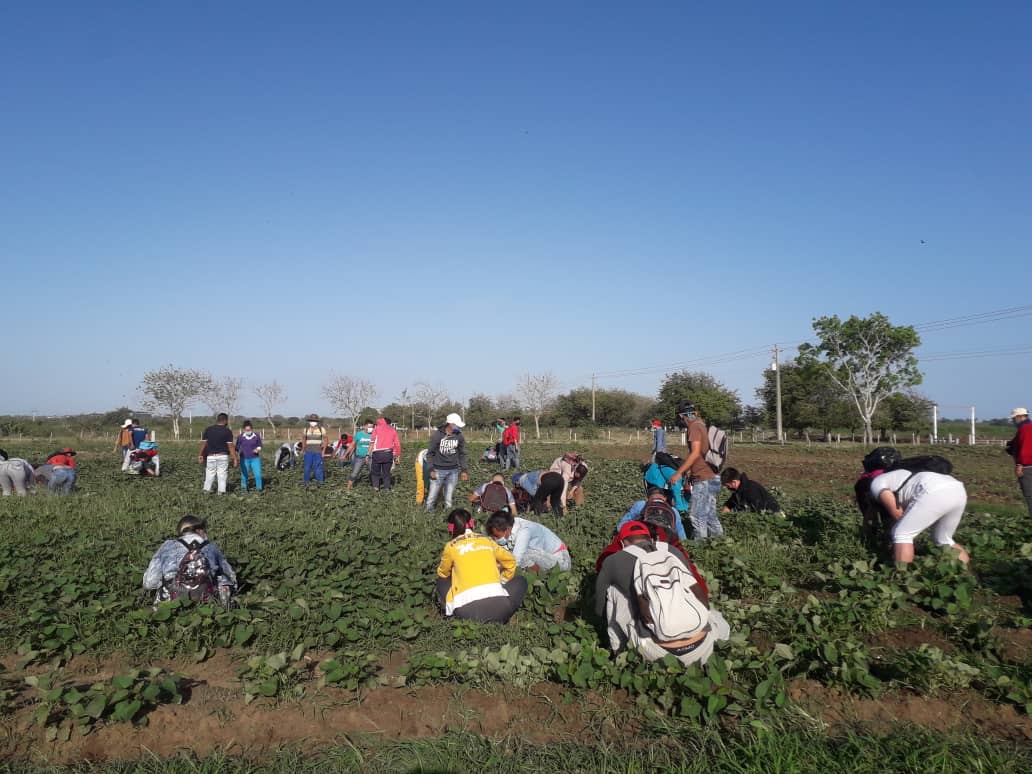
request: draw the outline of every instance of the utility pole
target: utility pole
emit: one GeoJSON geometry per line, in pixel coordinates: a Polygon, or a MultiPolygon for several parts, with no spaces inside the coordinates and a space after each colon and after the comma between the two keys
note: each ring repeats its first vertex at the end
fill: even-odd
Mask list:
{"type": "Polygon", "coordinates": [[[932,437],[933,443],[937,442],[938,438],[938,416],[937,405],[933,404],[932,409],[932,437]]]}
{"type": "Polygon", "coordinates": [[[975,426],[976,420],[975,411],[975,407],[971,405],[970,410],[970,444],[975,446],[976,440],[976,430],[975,426]]]}
{"type": "Polygon", "coordinates": [[[776,343],[773,347],[773,360],[771,368],[775,373],[776,401],[776,431],[779,444],[783,442],[782,406],[781,383],[779,364],[779,348],[776,343]]]}
{"type": "Polygon", "coordinates": [[[596,420],[596,376],[593,372],[592,377],[591,402],[591,417],[593,424],[596,420]]]}

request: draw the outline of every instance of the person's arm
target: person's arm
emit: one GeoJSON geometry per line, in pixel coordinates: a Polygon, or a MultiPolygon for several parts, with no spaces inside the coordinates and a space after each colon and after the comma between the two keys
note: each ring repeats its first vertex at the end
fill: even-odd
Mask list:
{"type": "Polygon", "coordinates": [[[221,551],[215,544],[209,543],[215,558],[216,573],[220,580],[219,585],[237,586],[237,578],[233,569],[221,551]]]}
{"type": "Polygon", "coordinates": [[[400,461],[401,457],[401,450],[400,439],[396,431],[393,432],[393,438],[392,449],[395,461],[400,461]]]}
{"type": "MultiPolygon", "coordinates": [[[[231,466],[234,467],[238,466],[238,456],[235,447],[232,443],[228,443],[227,446],[231,460],[231,466]]],[[[230,431],[230,437],[232,440],[232,434],[230,431]]]]}
{"type": "Polygon", "coordinates": [[[516,560],[512,553],[506,550],[496,543],[494,545],[494,555],[497,562],[501,569],[501,576],[503,583],[511,580],[515,575],[517,564],[516,560]]]}
{"type": "Polygon", "coordinates": [[[164,580],[162,570],[163,561],[166,553],[166,543],[161,546],[152,557],[144,575],[143,582],[143,588],[150,590],[155,590],[161,587],[164,580]]]}
{"type": "Polygon", "coordinates": [[[610,555],[607,560],[602,565],[601,569],[598,573],[595,586],[595,611],[597,616],[603,619],[605,612],[608,589],[612,582],[614,561],[614,556],[610,555]]]}
{"type": "MultiPolygon", "coordinates": [[[[681,476],[686,474],[691,468],[695,461],[699,459],[701,455],[700,451],[701,445],[697,439],[694,441],[690,441],[690,450],[688,455],[673,476],[671,476],[667,479],[667,483],[672,486],[681,476]]],[[[689,430],[689,436],[692,434],[689,430]]]]}
{"type": "Polygon", "coordinates": [[[878,501],[893,518],[899,520],[903,515],[903,511],[898,505],[895,492],[889,489],[883,489],[878,496],[878,501]]]}
{"type": "Polygon", "coordinates": [[[1023,478],[1023,466],[1020,460],[1022,455],[1023,439],[1023,432],[1024,426],[1018,428],[1014,438],[1011,443],[1011,452],[1015,461],[1015,472],[1017,478],[1023,478]]]}
{"type": "Polygon", "coordinates": [[[454,561],[450,544],[444,548],[437,570],[437,576],[441,578],[450,578],[454,561]]]}
{"type": "Polygon", "coordinates": [[[465,444],[465,437],[461,432],[459,435],[457,453],[460,472],[460,480],[464,481],[468,480],[467,463],[467,458],[465,444]]]}
{"type": "Polygon", "coordinates": [[[328,435],[325,428],[321,426],[322,434],[322,442],[321,455],[326,456],[329,450],[329,446],[328,435]]]}
{"type": "Polygon", "coordinates": [[[204,461],[206,455],[208,443],[206,438],[202,438],[201,446],[199,451],[198,460],[202,462],[204,461]]]}
{"type": "Polygon", "coordinates": [[[510,489],[506,488],[507,496],[508,507],[511,514],[515,517],[518,515],[518,511],[513,493],[510,489]]]}
{"type": "Polygon", "coordinates": [[[530,547],[531,531],[525,524],[523,529],[519,530],[511,552],[515,559],[518,566],[530,547]]]}

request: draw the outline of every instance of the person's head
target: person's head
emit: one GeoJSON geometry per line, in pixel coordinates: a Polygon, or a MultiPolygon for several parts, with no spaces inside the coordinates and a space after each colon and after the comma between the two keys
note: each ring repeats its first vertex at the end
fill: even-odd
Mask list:
{"type": "Polygon", "coordinates": [[[382,419],[384,424],[389,426],[393,424],[392,419],[387,416],[383,416],[382,419]]]}
{"type": "Polygon", "coordinates": [[[1012,410],[1011,415],[1011,421],[1015,424],[1020,424],[1029,419],[1029,412],[1027,408],[1019,407],[1012,410]]]}
{"type": "Polygon", "coordinates": [[[313,413],[307,417],[307,422],[310,427],[314,427],[318,425],[319,421],[319,418],[317,414],[313,413]]]}
{"type": "Polygon", "coordinates": [[[578,463],[574,469],[573,480],[572,478],[573,483],[578,483],[584,479],[588,472],[587,466],[583,463],[578,463]]]}
{"type": "Polygon", "coordinates": [[[729,467],[722,470],[720,477],[722,485],[733,491],[737,490],[740,486],[741,472],[733,467],[729,467]]]}
{"type": "Polygon", "coordinates": [[[520,486],[520,480],[524,474],[520,473],[514,473],[511,480],[513,487],[520,486]]]}
{"type": "Polygon", "coordinates": [[[496,424],[505,426],[507,423],[506,419],[504,417],[500,417],[496,419],[496,424]]]}
{"type": "Polygon", "coordinates": [[[511,423],[517,425],[518,427],[521,423],[521,418],[517,416],[512,419],[511,423]]]}
{"type": "Polygon", "coordinates": [[[252,421],[248,420],[243,423],[243,429],[246,433],[246,431],[252,431],[253,429],[252,421]]]}
{"type": "Polygon", "coordinates": [[[623,547],[644,543],[651,542],[653,538],[648,527],[645,523],[638,521],[630,521],[623,525],[620,529],[617,536],[623,547]]]}
{"type": "Polygon", "coordinates": [[[651,423],[651,430],[654,432],[658,430],[662,427],[660,420],[654,419],[651,423]]]}
{"type": "Polygon", "coordinates": [[[496,511],[489,516],[485,524],[485,530],[489,536],[497,542],[501,542],[509,537],[515,520],[511,513],[507,511],[496,511]]]}
{"type": "Polygon", "coordinates": [[[123,429],[127,429],[133,426],[135,420],[128,418],[123,422],[122,427],[123,429]]]}
{"type": "Polygon", "coordinates": [[[139,427],[139,420],[136,418],[131,418],[130,420],[132,428],[133,427],[139,427]]]}
{"type": "Polygon", "coordinates": [[[72,448],[66,447],[61,449],[60,449],[59,453],[68,456],[75,456],[78,454],[72,448]]]}
{"type": "Polygon", "coordinates": [[[459,414],[454,412],[447,415],[445,422],[445,429],[446,433],[456,433],[461,431],[465,424],[459,414]]]}
{"type": "Polygon", "coordinates": [[[505,476],[501,473],[496,473],[491,477],[490,482],[495,482],[502,483],[504,486],[505,480],[505,476]]]}
{"type": "Polygon", "coordinates": [[[207,525],[205,519],[189,514],[180,519],[177,525],[177,534],[181,536],[188,533],[205,533],[207,525]]]}
{"type": "Polygon", "coordinates": [[[7,451],[3,449],[0,449],[0,461],[5,461],[9,460],[9,455],[7,451]]]}
{"type": "Polygon", "coordinates": [[[463,535],[466,530],[473,530],[475,527],[475,522],[471,513],[465,509],[453,509],[445,518],[445,523],[451,536],[455,537],[463,535]]]}
{"type": "Polygon", "coordinates": [[[228,424],[229,419],[228,414],[223,412],[218,414],[216,418],[217,424],[223,425],[228,424]]]}
{"type": "Polygon", "coordinates": [[[372,419],[366,419],[362,426],[366,433],[371,433],[374,428],[374,423],[372,419]]]}
{"type": "Polygon", "coordinates": [[[678,423],[681,426],[686,426],[691,421],[700,417],[698,409],[694,403],[688,400],[684,400],[679,402],[676,413],[677,413],[678,423]]]}
{"type": "Polygon", "coordinates": [[[646,491],[646,500],[651,500],[662,501],[668,503],[671,498],[671,494],[669,490],[658,486],[650,485],[646,491]]]}

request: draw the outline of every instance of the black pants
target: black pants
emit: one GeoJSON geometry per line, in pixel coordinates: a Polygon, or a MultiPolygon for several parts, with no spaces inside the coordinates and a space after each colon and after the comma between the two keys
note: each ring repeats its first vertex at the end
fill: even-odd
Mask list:
{"type": "Polygon", "coordinates": [[[392,484],[391,469],[393,465],[393,453],[390,449],[374,451],[370,456],[370,476],[372,485],[374,489],[381,489],[390,490],[392,484]]]}
{"type": "MultiPolygon", "coordinates": [[[[525,577],[517,575],[504,585],[507,595],[478,600],[454,609],[453,615],[455,619],[482,622],[506,623],[521,605],[525,597],[528,585],[525,577]]],[[[441,609],[446,609],[446,598],[451,585],[451,577],[436,579],[436,592],[441,609]]]]}
{"type": "Polygon", "coordinates": [[[531,501],[532,507],[536,515],[542,515],[546,511],[545,502],[550,501],[552,512],[557,518],[561,518],[563,514],[562,492],[564,483],[562,476],[555,472],[546,472],[541,476],[538,488],[531,501]]]}

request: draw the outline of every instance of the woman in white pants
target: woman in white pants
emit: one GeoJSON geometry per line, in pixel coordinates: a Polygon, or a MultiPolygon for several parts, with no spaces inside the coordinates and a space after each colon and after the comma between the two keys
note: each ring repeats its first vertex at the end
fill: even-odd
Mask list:
{"type": "Polygon", "coordinates": [[[962,546],[954,542],[954,533],[960,522],[967,500],[966,492],[962,483],[951,476],[932,472],[912,473],[906,470],[896,470],[877,476],[871,483],[871,493],[896,521],[893,531],[894,557],[896,562],[912,563],[914,556],[913,540],[921,532],[934,525],[933,537],[938,546],[954,548],[960,561],[966,564],[970,557],[962,546]]]}
{"type": "Polygon", "coordinates": [[[0,489],[5,497],[14,494],[21,496],[25,496],[32,485],[34,480],[34,470],[26,460],[18,458],[8,459],[5,453],[0,453],[0,489]]]}

